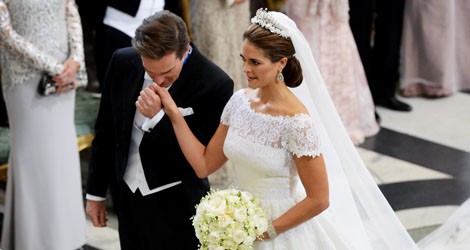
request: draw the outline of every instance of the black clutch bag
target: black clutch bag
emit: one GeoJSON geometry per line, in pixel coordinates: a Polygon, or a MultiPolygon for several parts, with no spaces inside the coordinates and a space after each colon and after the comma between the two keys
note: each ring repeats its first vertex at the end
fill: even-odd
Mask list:
{"type": "Polygon", "coordinates": [[[40,80],[38,87],[38,93],[43,96],[46,96],[51,94],[55,94],[57,90],[55,83],[52,78],[52,77],[47,74],[43,74],[40,80]]]}

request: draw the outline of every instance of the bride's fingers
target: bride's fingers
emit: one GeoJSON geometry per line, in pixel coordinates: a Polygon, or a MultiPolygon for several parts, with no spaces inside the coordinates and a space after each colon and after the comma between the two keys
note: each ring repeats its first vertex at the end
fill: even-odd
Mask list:
{"type": "Polygon", "coordinates": [[[167,101],[169,100],[167,99],[171,99],[171,97],[169,93],[167,88],[163,88],[157,85],[158,84],[155,84],[151,85],[152,89],[156,92],[162,101],[162,102],[167,101]]]}
{"type": "Polygon", "coordinates": [[[157,92],[156,89],[157,85],[155,83],[148,86],[148,88],[154,92],[156,93],[157,92]]]}
{"type": "Polygon", "coordinates": [[[152,86],[154,90],[159,97],[162,105],[164,108],[167,115],[176,114],[180,113],[176,104],[169,93],[167,88],[161,87],[155,84],[152,86]]]}

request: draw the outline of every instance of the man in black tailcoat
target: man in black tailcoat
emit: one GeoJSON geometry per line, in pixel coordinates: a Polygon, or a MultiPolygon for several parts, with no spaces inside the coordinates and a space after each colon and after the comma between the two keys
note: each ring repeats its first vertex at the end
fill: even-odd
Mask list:
{"type": "Polygon", "coordinates": [[[151,249],[168,250],[181,249],[188,250],[197,249],[198,241],[191,223],[190,217],[195,214],[195,206],[207,192],[209,188],[207,179],[199,179],[181,152],[170,121],[162,109],[152,115],[150,119],[146,118],[136,110],[136,102],[139,95],[149,95],[156,98],[156,94],[147,87],[153,83],[167,88],[179,107],[191,129],[201,142],[207,144],[220,123],[220,116],[226,103],[233,93],[233,82],[226,73],[202,55],[190,41],[184,21],[179,17],[167,11],[161,11],[147,18],[137,30],[133,42],[133,48],[118,49],[112,57],[104,82],[100,108],[95,128],[95,138],[92,145],[87,186],[87,213],[95,226],[101,227],[106,225],[106,212],[104,198],[110,188],[119,223],[120,244],[123,250],[130,249],[134,250],[151,249]]]}

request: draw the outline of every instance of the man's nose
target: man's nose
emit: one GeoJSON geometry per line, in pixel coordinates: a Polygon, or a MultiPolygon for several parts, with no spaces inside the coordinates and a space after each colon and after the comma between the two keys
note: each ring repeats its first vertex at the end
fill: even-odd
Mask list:
{"type": "Polygon", "coordinates": [[[157,76],[153,78],[153,80],[157,85],[161,85],[164,81],[164,77],[160,76],[157,76]]]}

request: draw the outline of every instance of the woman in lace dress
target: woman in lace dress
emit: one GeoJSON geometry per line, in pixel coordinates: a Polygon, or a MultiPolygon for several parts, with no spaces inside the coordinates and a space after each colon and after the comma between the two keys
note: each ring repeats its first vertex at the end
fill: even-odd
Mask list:
{"type": "Polygon", "coordinates": [[[20,250],[36,249],[59,250],[76,249],[85,244],[85,216],[83,208],[79,159],[74,122],[75,87],[86,83],[81,26],[78,10],[73,0],[0,0],[0,33],[2,81],[11,130],[11,143],[6,196],[1,248],[5,250],[15,249],[20,250]],[[43,73],[53,76],[58,90],[56,94],[45,96],[38,95],[38,84],[43,73]]]}
{"type": "MultiPolygon", "coordinates": [[[[315,64],[307,42],[292,20],[282,13],[259,10],[244,34],[240,55],[250,88],[237,91],[227,104],[222,115],[220,125],[207,147],[203,146],[191,132],[167,90],[156,85],[151,87],[160,97],[166,114],[170,119],[183,152],[198,176],[202,178],[212,173],[228,160],[233,162],[237,187],[259,197],[271,220],[268,230],[261,237],[265,240],[255,242],[254,250],[305,250],[320,249],[325,250],[342,249],[373,250],[417,249],[374,183],[354,149],[329,98],[315,64]],[[333,146],[330,142],[329,135],[341,145],[340,152],[346,148],[349,152],[340,158],[331,156],[333,146]],[[339,162],[351,156],[348,168],[355,174],[349,180],[349,173],[344,173],[339,162]],[[323,108],[326,114],[316,112],[312,105],[323,108]],[[313,92],[305,88],[310,81],[313,92]],[[300,92],[293,93],[298,85],[300,92]],[[325,131],[325,126],[333,131],[325,131]],[[326,126],[321,125],[324,118],[326,126]],[[364,209],[370,204],[371,208],[364,209]]],[[[159,108],[160,101],[153,102],[142,95],[138,102],[142,113],[153,107],[159,108]]]]}
{"type": "Polygon", "coordinates": [[[291,0],[286,2],[287,15],[293,19],[310,43],[316,61],[324,78],[329,93],[353,143],[357,145],[362,143],[366,137],[373,136],[380,130],[374,116],[374,104],[354,38],[349,25],[348,0],[291,0]]]}

